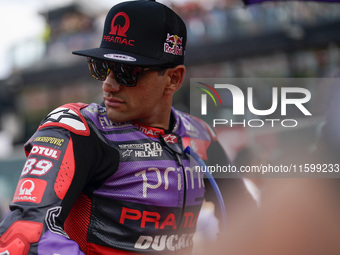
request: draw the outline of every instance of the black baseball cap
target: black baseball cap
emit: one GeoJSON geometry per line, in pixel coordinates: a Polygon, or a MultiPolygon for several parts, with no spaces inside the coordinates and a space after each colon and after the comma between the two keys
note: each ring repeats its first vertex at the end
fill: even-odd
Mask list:
{"type": "Polygon", "coordinates": [[[78,55],[104,60],[143,66],[176,65],[183,64],[187,37],[185,24],[181,18],[173,11],[168,7],[160,3],[149,0],[138,0],[136,1],[129,1],[120,3],[112,7],[108,13],[105,22],[103,35],[100,47],[96,48],[74,51],[72,53],[78,55]]]}

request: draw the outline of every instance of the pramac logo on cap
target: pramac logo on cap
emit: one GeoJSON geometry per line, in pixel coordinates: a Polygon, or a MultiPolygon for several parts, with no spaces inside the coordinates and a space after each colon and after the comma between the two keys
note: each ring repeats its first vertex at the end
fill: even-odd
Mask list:
{"type": "Polygon", "coordinates": [[[109,35],[104,35],[103,37],[103,41],[128,45],[130,46],[134,46],[134,44],[135,40],[128,39],[126,33],[129,30],[130,26],[130,19],[128,15],[124,12],[118,12],[113,18],[111,22],[111,29],[109,33],[109,35]],[[120,24],[116,24],[116,21],[118,17],[123,17],[125,21],[124,25],[122,27],[120,24]]]}
{"type": "Polygon", "coordinates": [[[115,35],[126,37],[126,33],[130,26],[130,20],[127,14],[123,12],[120,12],[116,14],[112,20],[111,25],[111,32],[108,34],[115,35]],[[119,25],[115,25],[116,18],[120,16],[124,17],[125,21],[125,23],[123,27],[119,25]]]}

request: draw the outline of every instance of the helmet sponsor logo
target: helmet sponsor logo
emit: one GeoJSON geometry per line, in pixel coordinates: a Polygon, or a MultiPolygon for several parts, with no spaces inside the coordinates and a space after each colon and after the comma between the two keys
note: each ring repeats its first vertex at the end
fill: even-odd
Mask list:
{"type": "Polygon", "coordinates": [[[155,157],[161,157],[163,154],[163,150],[161,144],[157,142],[152,142],[152,143],[132,144],[125,144],[119,145],[120,149],[125,150],[121,153],[123,158],[128,157],[144,158],[155,157]]]}

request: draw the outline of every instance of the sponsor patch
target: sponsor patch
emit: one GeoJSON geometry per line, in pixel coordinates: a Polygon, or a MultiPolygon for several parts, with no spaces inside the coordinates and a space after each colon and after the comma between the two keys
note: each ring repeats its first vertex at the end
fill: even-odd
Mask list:
{"type": "Polygon", "coordinates": [[[130,153],[134,150],[130,150],[128,149],[122,153],[123,159],[124,157],[128,157],[132,154],[130,153]]]}
{"type": "Polygon", "coordinates": [[[36,142],[40,142],[47,143],[54,145],[56,145],[60,147],[63,145],[64,141],[64,139],[61,139],[53,137],[37,137],[33,140],[36,142]]]}
{"type": "Polygon", "coordinates": [[[183,41],[183,37],[179,37],[178,35],[170,35],[168,32],[166,40],[164,44],[164,52],[166,53],[170,53],[170,54],[182,56],[183,54],[183,45],[182,47],[183,41]]]}
{"type": "Polygon", "coordinates": [[[123,144],[119,145],[120,149],[125,150],[121,153],[123,158],[132,156],[139,158],[157,157],[161,157],[163,154],[163,150],[161,144],[157,142],[151,142],[153,143],[133,144],[123,144]]]}
{"type": "Polygon", "coordinates": [[[38,155],[45,156],[52,159],[58,160],[60,156],[61,152],[62,151],[58,150],[42,146],[34,145],[31,150],[30,153],[32,155],[38,155]]]}
{"type": "Polygon", "coordinates": [[[134,124],[137,129],[146,135],[153,138],[158,138],[159,136],[164,134],[166,132],[163,130],[158,128],[154,128],[143,125],[135,121],[134,124]]]}
{"type": "Polygon", "coordinates": [[[47,117],[45,121],[44,125],[48,123],[59,123],[68,126],[77,131],[84,131],[88,130],[81,118],[71,109],[64,107],[59,107],[50,113],[47,117]]]}
{"type": "Polygon", "coordinates": [[[20,180],[17,186],[16,190],[14,194],[13,201],[11,202],[30,202],[39,204],[40,203],[47,185],[47,183],[45,180],[26,178],[20,180]]]}
{"type": "Polygon", "coordinates": [[[171,134],[165,136],[163,136],[164,140],[168,143],[172,143],[173,144],[178,143],[178,140],[176,136],[171,134]]]}
{"type": "Polygon", "coordinates": [[[127,33],[130,27],[130,19],[128,15],[124,12],[118,12],[113,18],[111,22],[111,30],[108,35],[104,35],[103,37],[103,41],[106,42],[114,43],[123,44],[130,46],[134,46],[135,40],[128,38],[126,33],[127,33]],[[117,18],[122,19],[126,20],[125,21],[124,25],[122,26],[116,22],[117,18]]]}
{"type": "Polygon", "coordinates": [[[116,60],[127,61],[133,62],[137,61],[137,59],[133,57],[127,55],[119,54],[105,54],[104,57],[107,58],[116,60]]]}
{"type": "Polygon", "coordinates": [[[79,135],[88,136],[90,132],[86,121],[80,112],[81,109],[87,106],[86,104],[79,103],[75,104],[67,104],[60,107],[54,110],[50,113],[48,115],[41,124],[38,129],[39,130],[46,127],[55,127],[55,126],[67,129],[74,133],[79,135]]]}

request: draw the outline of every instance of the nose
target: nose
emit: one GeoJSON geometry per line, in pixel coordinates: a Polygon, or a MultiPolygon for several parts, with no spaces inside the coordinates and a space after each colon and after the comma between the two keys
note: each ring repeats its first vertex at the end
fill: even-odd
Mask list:
{"type": "Polygon", "coordinates": [[[112,92],[119,91],[121,86],[117,83],[115,79],[112,71],[111,71],[103,83],[103,89],[104,91],[109,93],[112,92]]]}

